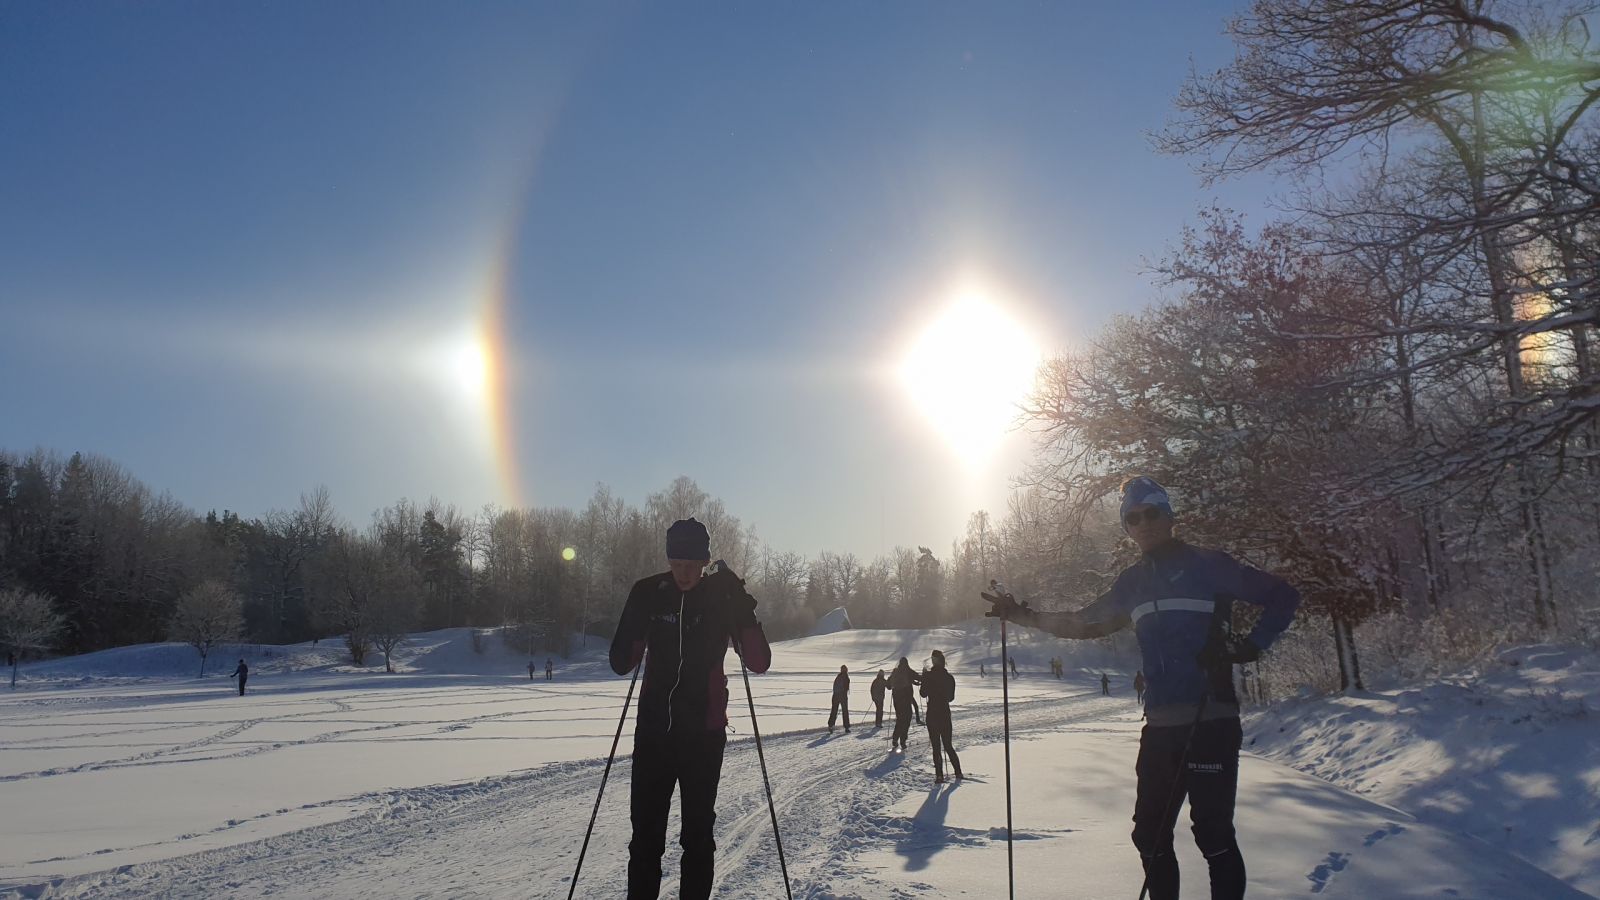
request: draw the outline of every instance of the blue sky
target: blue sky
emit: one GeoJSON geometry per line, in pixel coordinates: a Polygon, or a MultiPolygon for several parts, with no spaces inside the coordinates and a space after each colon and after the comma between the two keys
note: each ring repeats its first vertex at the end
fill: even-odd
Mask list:
{"type": "Polygon", "coordinates": [[[1233,4],[840,4],[10,3],[0,18],[0,447],[99,451],[192,506],[261,514],[321,482],[353,523],[398,497],[579,507],[600,480],[636,504],[679,474],[691,475],[780,549],[878,554],[894,544],[946,546],[977,507],[999,512],[1029,450],[1024,434],[998,435],[981,459],[957,455],[887,374],[918,329],[953,299],[958,284],[976,282],[1048,352],[1084,341],[1114,312],[1135,311],[1155,297],[1140,260],[1159,255],[1197,208],[1216,199],[1261,219],[1272,185],[1263,181],[1203,189],[1185,161],[1158,156],[1148,146],[1191,62],[1213,69],[1231,53],[1221,30],[1233,4]],[[494,296],[503,297],[506,423],[519,492],[509,497],[482,398],[463,386],[453,364],[494,296]]]}

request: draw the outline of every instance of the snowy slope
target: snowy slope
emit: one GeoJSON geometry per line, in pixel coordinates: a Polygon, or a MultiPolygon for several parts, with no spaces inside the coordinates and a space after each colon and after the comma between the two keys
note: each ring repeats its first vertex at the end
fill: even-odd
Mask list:
{"type": "Polygon", "coordinates": [[[1600,894],[1600,677],[1600,656],[1562,647],[1536,646],[1507,649],[1492,664],[1421,687],[1285,703],[1247,722],[1247,748],[1378,801],[1405,809],[1424,821],[1477,837],[1486,845],[1510,851],[1592,894],[1600,894]]]}
{"type": "MultiPolygon", "coordinates": [[[[527,680],[524,656],[473,654],[467,633],[418,636],[395,676],[314,660],[319,648],[288,648],[241,700],[226,678],[141,675],[136,684],[62,671],[0,702],[0,896],[145,896],[490,897],[564,896],[628,683],[609,674],[593,641],[584,661],[558,665],[557,681],[527,680]]],[[[991,657],[989,622],[929,631],[850,631],[778,644],[773,674],[752,678],[796,896],[813,898],[993,897],[1006,876],[999,677],[978,678],[976,664],[991,657]],[[855,682],[856,729],[830,736],[823,732],[832,675],[842,663],[863,674],[906,655],[917,666],[935,648],[946,651],[958,678],[957,739],[970,781],[935,791],[920,728],[907,755],[887,753],[886,733],[861,722],[867,678],[855,682]]],[[[1103,647],[1019,634],[1022,677],[1012,683],[1019,897],[1121,897],[1137,895],[1137,860],[1127,841],[1138,718],[1121,668],[1103,647]],[[1050,655],[1067,657],[1069,676],[1059,682],[1044,671],[1050,655]],[[1116,696],[1100,697],[1098,671],[1111,668],[1116,696]]],[[[1253,755],[1244,761],[1240,826],[1255,896],[1555,898],[1583,896],[1509,853],[1253,755]]],[[[783,891],[736,661],[730,654],[733,727],[719,800],[719,897],[769,900],[783,891]]],[[[626,856],[628,744],[625,734],[580,884],[580,897],[617,897],[626,856]]],[[[1199,862],[1185,846],[1186,896],[1204,896],[1199,862]]]]}

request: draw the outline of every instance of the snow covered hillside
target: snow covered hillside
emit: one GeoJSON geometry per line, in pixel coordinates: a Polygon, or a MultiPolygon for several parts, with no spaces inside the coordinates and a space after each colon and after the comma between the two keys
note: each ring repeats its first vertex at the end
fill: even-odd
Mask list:
{"type": "MultiPolygon", "coordinates": [[[[345,666],[336,646],[255,647],[250,692],[241,699],[226,676],[194,677],[195,657],[169,645],[129,648],[28,667],[21,689],[0,699],[0,896],[564,897],[628,684],[610,673],[599,641],[557,665],[555,681],[527,678],[528,659],[491,641],[478,653],[466,629],[421,635],[397,656],[397,674],[345,666]]],[[[1000,683],[993,622],[925,631],[846,631],[776,644],[773,672],[752,679],[795,896],[813,898],[994,897],[1006,878],[1000,683]],[[935,787],[923,731],[917,729],[908,754],[889,754],[886,730],[872,728],[866,682],[903,656],[919,667],[933,648],[944,651],[957,678],[956,739],[969,780],[935,787]],[[853,731],[828,735],[824,728],[832,677],[842,663],[853,673],[853,731]]],[[[1019,677],[1011,686],[1018,897],[1129,897],[1138,894],[1138,863],[1128,839],[1139,714],[1128,687],[1131,665],[1095,644],[1073,644],[1019,628],[1019,677]],[[1047,674],[1052,655],[1068,661],[1064,680],[1047,674]],[[1113,697],[1100,696],[1100,672],[1112,676],[1113,697]]],[[[1419,819],[1261,756],[1243,760],[1239,824],[1254,896],[1552,898],[1585,896],[1512,854],[1426,817],[1419,819]]],[[[783,891],[736,658],[730,654],[733,726],[719,799],[717,897],[769,900],[783,891]]],[[[579,885],[579,897],[620,897],[628,836],[628,739],[625,734],[579,885]]],[[[1203,862],[1180,831],[1187,896],[1204,896],[1203,862]]],[[[676,843],[670,843],[667,878],[676,876],[676,843]]]]}
{"type": "Polygon", "coordinates": [[[1423,821],[1474,836],[1490,846],[1512,852],[1591,894],[1600,894],[1600,684],[1600,657],[1563,647],[1535,646],[1506,649],[1492,664],[1420,687],[1279,704],[1246,723],[1246,749],[1292,766],[1377,801],[1409,811],[1423,821]]]}

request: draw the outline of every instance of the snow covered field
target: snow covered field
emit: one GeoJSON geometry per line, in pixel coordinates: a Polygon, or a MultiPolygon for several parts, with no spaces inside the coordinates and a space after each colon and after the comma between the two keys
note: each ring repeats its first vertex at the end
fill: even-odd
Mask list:
{"type": "MultiPolygon", "coordinates": [[[[478,654],[463,629],[418,636],[390,675],[344,666],[337,647],[252,648],[250,694],[239,699],[225,677],[194,678],[194,652],[176,645],[129,648],[27,668],[19,690],[0,698],[0,896],[564,897],[627,686],[606,669],[598,643],[558,666],[555,682],[527,679],[527,659],[492,641],[478,654]]],[[[986,625],[973,625],[929,631],[850,631],[777,644],[772,674],[752,677],[795,896],[813,898],[1002,897],[1007,865],[997,650],[986,625]],[[887,753],[887,733],[862,724],[871,673],[905,655],[918,666],[935,647],[945,651],[958,678],[956,740],[969,780],[936,789],[922,730],[905,756],[887,753]],[[823,728],[833,672],[850,665],[856,729],[829,736],[823,728]]],[[[1517,857],[1533,860],[1588,891],[1595,887],[1594,838],[1562,831],[1562,849],[1544,854],[1467,834],[1473,823],[1444,818],[1418,794],[1376,792],[1335,767],[1323,770],[1274,718],[1243,763],[1239,825],[1255,896],[1553,898],[1588,896],[1517,857]]],[[[1137,858],[1128,841],[1138,720],[1125,667],[1096,647],[1080,647],[1024,632],[1011,704],[1018,897],[1134,897],[1139,889],[1137,858]],[[1046,674],[1051,654],[1069,660],[1065,681],[1046,674]],[[1116,696],[1100,697],[1097,673],[1111,671],[1116,696]]],[[[783,894],[736,658],[730,654],[733,726],[719,801],[719,897],[767,899],[783,894]]],[[[625,733],[577,894],[587,897],[620,897],[626,857],[629,728],[625,733]]],[[[1575,829],[1596,822],[1597,766],[1592,756],[1555,786],[1583,809],[1562,819],[1575,829]]],[[[1570,756],[1552,751],[1513,770],[1531,796],[1543,792],[1534,769],[1579,763],[1594,741],[1578,741],[1570,756]]],[[[1181,830],[1186,896],[1206,896],[1202,862],[1181,830]]],[[[1309,703],[1285,708],[1308,740],[1331,740],[1309,703]]],[[[675,896],[676,845],[669,844],[667,896],[675,896]]],[[[235,653],[212,663],[230,672],[235,653]]]]}

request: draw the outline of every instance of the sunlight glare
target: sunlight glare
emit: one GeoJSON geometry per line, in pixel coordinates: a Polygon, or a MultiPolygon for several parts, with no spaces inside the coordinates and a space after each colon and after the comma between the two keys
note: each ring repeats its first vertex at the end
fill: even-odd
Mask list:
{"type": "Polygon", "coordinates": [[[970,290],[958,294],[958,299],[916,337],[900,363],[898,377],[911,400],[961,458],[973,465],[984,460],[999,442],[1017,417],[1018,407],[1032,389],[1041,351],[1019,322],[981,292],[970,290]]]}

